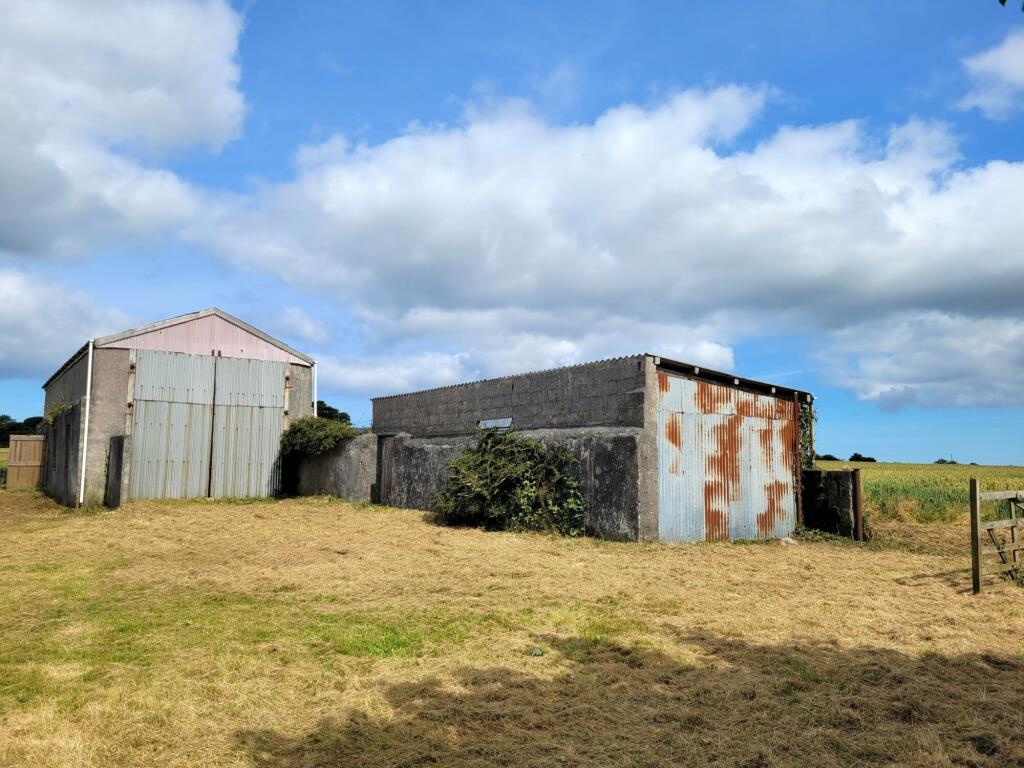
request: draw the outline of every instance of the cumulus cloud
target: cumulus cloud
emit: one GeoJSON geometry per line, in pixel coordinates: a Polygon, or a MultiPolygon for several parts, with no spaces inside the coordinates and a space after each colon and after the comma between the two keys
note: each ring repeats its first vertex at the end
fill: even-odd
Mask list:
{"type": "Polygon", "coordinates": [[[1024,29],[1018,29],[1008,33],[1002,42],[989,49],[963,60],[963,65],[973,82],[971,89],[958,104],[960,108],[966,110],[977,108],[987,117],[999,120],[1007,118],[1024,107],[1024,29]]]}
{"type": "MultiPolygon", "coordinates": [[[[796,332],[815,342],[828,372],[859,396],[887,407],[1024,403],[1018,365],[986,366],[973,353],[982,346],[995,358],[1019,362],[1024,223],[1016,209],[1024,163],[963,164],[949,126],[913,119],[883,130],[855,120],[760,130],[760,141],[741,140],[761,118],[771,87],[734,85],[680,91],[654,103],[617,105],[590,122],[565,125],[546,119],[522,99],[471,106],[455,125],[416,125],[379,144],[354,143],[342,135],[296,151],[294,178],[230,196],[199,188],[160,166],[160,154],[200,144],[215,149],[239,135],[245,110],[236,58],[241,19],[223,0],[152,0],[142,3],[25,0],[0,6],[0,255],[61,256],[170,232],[247,270],[257,269],[336,300],[355,321],[361,355],[332,349],[325,326],[298,308],[285,309],[279,321],[291,334],[321,348],[323,385],[352,394],[386,393],[645,351],[730,371],[737,343],[796,332]],[[953,355],[971,365],[939,365],[953,355]]],[[[964,63],[975,85],[961,105],[996,117],[1015,110],[1024,87],[1024,30],[964,63]]],[[[7,376],[60,362],[55,331],[6,314],[3,328],[14,328],[0,354],[7,376]]],[[[124,324],[80,295],[55,287],[48,295],[81,313],[87,327],[124,324]]],[[[7,300],[27,290],[25,316],[40,298],[21,272],[3,272],[7,300]]],[[[567,68],[551,84],[573,81],[567,68]]]]}
{"type": "Polygon", "coordinates": [[[131,326],[130,318],[118,311],[99,308],[87,295],[41,280],[37,276],[11,269],[0,269],[0,339],[0,378],[25,377],[44,379],[81,346],[84,340],[118,331],[131,326]]]}
{"type": "MultiPolygon", "coordinates": [[[[879,133],[856,121],[780,128],[752,147],[735,141],[759,119],[769,89],[726,86],[714,90],[686,90],[652,106],[620,105],[588,124],[552,125],[521,102],[469,113],[458,126],[412,127],[405,134],[377,145],[353,144],[340,136],[298,152],[295,179],[210,208],[189,235],[242,265],[274,271],[284,279],[339,295],[364,320],[369,340],[383,344],[419,339],[429,348],[455,348],[461,356],[442,370],[488,375],[599,356],[649,350],[730,369],[736,341],[781,333],[827,334],[916,308],[980,319],[996,314],[1020,317],[1019,285],[1024,284],[1024,224],[1013,207],[1024,181],[1024,165],[1004,162],[962,167],[955,137],[943,123],[912,120],[879,133]]],[[[861,396],[881,400],[880,389],[862,388],[861,396]]],[[[956,326],[939,326],[929,332],[956,334],[956,326]]],[[[962,402],[929,395],[928,403],[962,402]]]]}
{"type": "Polygon", "coordinates": [[[290,335],[315,344],[323,344],[327,342],[330,335],[324,323],[317,320],[302,309],[297,307],[287,307],[277,316],[277,325],[290,335]]]}
{"type": "Polygon", "coordinates": [[[1020,382],[1024,379],[1024,319],[1017,317],[976,318],[933,311],[907,311],[882,319],[855,324],[832,333],[822,357],[834,379],[863,399],[875,401],[883,408],[895,410],[908,405],[935,406],[1000,406],[1019,405],[1022,399],[1020,382]]]}
{"type": "Polygon", "coordinates": [[[222,0],[151,0],[139,3],[98,0],[86,4],[72,0],[13,0],[0,4],[0,162],[0,253],[52,256],[84,253],[115,238],[145,236],[179,227],[197,215],[200,193],[173,173],[146,165],[138,159],[169,148],[203,144],[216,148],[238,135],[244,111],[235,56],[241,25],[239,16],[222,0]]]}

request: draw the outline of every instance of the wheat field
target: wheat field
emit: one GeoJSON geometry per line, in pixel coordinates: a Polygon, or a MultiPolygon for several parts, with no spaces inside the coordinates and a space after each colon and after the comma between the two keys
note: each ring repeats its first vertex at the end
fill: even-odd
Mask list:
{"type": "MultiPolygon", "coordinates": [[[[1024,490],[1024,466],[990,466],[818,461],[817,467],[827,470],[858,468],[862,469],[862,479],[867,513],[876,519],[924,522],[952,522],[968,517],[969,479],[978,478],[983,490],[1024,490]]],[[[995,515],[995,509],[983,510],[995,515]]]]}

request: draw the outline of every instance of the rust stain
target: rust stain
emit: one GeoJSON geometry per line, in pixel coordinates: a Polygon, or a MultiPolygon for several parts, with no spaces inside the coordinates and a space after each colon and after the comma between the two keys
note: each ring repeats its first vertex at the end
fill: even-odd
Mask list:
{"type": "Polygon", "coordinates": [[[697,385],[697,412],[708,414],[720,413],[721,408],[730,404],[732,397],[732,391],[725,387],[716,385],[708,382],[700,381],[697,385]]]}
{"type": "Polygon", "coordinates": [[[670,463],[669,469],[669,473],[673,475],[679,475],[679,462],[678,457],[673,457],[670,463]]]}
{"type": "Polygon", "coordinates": [[[758,431],[761,450],[761,454],[760,458],[763,466],[768,467],[770,466],[773,454],[773,429],[771,423],[766,427],[758,431]]]}
{"type": "Polygon", "coordinates": [[[794,469],[794,462],[796,450],[797,430],[796,420],[790,417],[782,421],[781,439],[783,444],[783,448],[782,452],[784,464],[788,472],[792,473],[794,469]]]}
{"type": "Polygon", "coordinates": [[[713,447],[712,452],[706,456],[705,469],[707,478],[704,489],[705,523],[705,539],[709,541],[728,540],[728,510],[730,500],[735,500],[741,492],[740,481],[740,432],[742,417],[732,416],[712,428],[713,447]]]}
{"type": "Polygon", "coordinates": [[[680,414],[676,413],[670,413],[665,426],[665,431],[666,439],[677,449],[681,450],[682,444],[682,434],[680,414]]]}
{"type": "Polygon", "coordinates": [[[658,381],[659,393],[664,394],[668,392],[670,388],[669,376],[664,373],[658,373],[658,381]]]}
{"type": "Polygon", "coordinates": [[[758,538],[770,538],[773,534],[775,526],[784,515],[783,499],[790,486],[780,481],[775,481],[764,485],[766,504],[765,511],[757,515],[758,538]]]}

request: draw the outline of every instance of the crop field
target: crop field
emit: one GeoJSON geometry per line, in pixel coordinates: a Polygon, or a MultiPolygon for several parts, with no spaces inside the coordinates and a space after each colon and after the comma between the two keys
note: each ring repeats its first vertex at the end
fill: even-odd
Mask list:
{"type": "Polygon", "coordinates": [[[1009,582],[972,596],[963,526],[881,522],[886,535],[868,546],[807,536],[794,544],[631,544],[437,527],[414,511],[355,505],[325,498],[251,502],[156,502],[72,513],[31,492],[0,492],[0,765],[97,767],[214,766],[293,768],[312,766],[740,766],[1008,766],[1024,761],[1024,590],[1009,582]]]}
{"type": "Polygon", "coordinates": [[[979,478],[983,490],[1024,490],[1024,466],[987,466],[818,461],[817,465],[823,469],[861,468],[862,479],[867,513],[875,519],[926,522],[952,522],[967,518],[969,501],[968,482],[971,477],[979,478]]]}

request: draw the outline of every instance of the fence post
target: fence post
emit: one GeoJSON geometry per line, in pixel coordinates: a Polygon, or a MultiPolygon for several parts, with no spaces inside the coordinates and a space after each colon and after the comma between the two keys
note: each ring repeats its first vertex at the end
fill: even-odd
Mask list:
{"type": "Polygon", "coordinates": [[[858,468],[853,470],[852,474],[853,486],[852,492],[853,496],[854,518],[854,537],[856,541],[864,542],[863,513],[863,498],[861,469],[858,468]]]}
{"type": "Polygon", "coordinates": [[[973,590],[975,594],[980,593],[982,588],[981,555],[980,516],[980,496],[978,480],[973,477],[970,482],[971,541],[973,590]]]}

